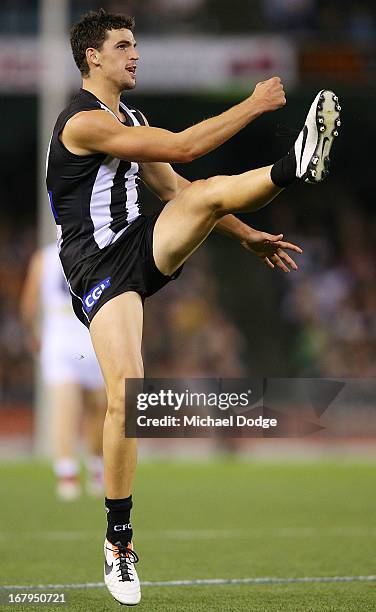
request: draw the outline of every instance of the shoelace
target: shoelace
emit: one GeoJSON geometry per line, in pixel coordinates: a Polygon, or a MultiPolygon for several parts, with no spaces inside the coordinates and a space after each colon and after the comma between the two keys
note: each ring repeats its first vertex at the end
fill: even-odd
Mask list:
{"type": "Polygon", "coordinates": [[[114,545],[118,548],[119,556],[117,560],[118,562],[118,568],[117,570],[119,579],[122,581],[133,581],[130,572],[130,564],[134,564],[138,562],[139,558],[137,554],[132,549],[125,546],[119,542],[114,545]]]}

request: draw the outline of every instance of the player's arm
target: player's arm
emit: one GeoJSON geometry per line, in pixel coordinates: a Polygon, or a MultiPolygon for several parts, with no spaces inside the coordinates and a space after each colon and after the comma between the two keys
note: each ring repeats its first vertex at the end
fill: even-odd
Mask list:
{"type": "MultiPolygon", "coordinates": [[[[141,164],[140,171],[141,178],[144,183],[161,201],[166,203],[174,198],[179,194],[181,190],[190,185],[190,181],[176,173],[170,164],[165,162],[146,162],[141,164]]],[[[149,123],[146,117],[142,114],[146,126],[149,127],[149,123]]]]}
{"type": "MultiPolygon", "coordinates": [[[[163,202],[166,203],[176,197],[180,190],[179,186],[180,184],[179,177],[170,164],[162,162],[149,162],[141,164],[140,175],[141,179],[146,186],[163,202]]],[[[190,184],[188,180],[186,184],[190,184]]]]}
{"type": "Polygon", "coordinates": [[[210,118],[180,132],[176,133],[164,129],[146,126],[129,127],[125,126],[109,113],[102,110],[83,111],[73,116],[67,123],[61,135],[64,145],[75,154],[84,155],[99,152],[130,161],[147,162],[176,162],[187,163],[215,149],[225,142],[252,121],[265,112],[275,110],[285,105],[286,101],[282,84],[278,76],[257,85],[252,95],[218,116],[210,118]]]}
{"type": "Polygon", "coordinates": [[[286,250],[301,254],[302,250],[299,246],[283,240],[283,234],[274,235],[254,229],[241,221],[233,215],[225,215],[216,226],[217,231],[234,239],[239,242],[245,249],[258,257],[271,269],[278,268],[284,272],[290,272],[290,269],[298,270],[298,267],[294,260],[287,254],[286,250]]]}
{"type": "MultiPolygon", "coordinates": [[[[165,162],[146,162],[141,164],[140,171],[141,178],[144,183],[161,201],[166,203],[174,198],[179,194],[181,190],[190,185],[190,181],[176,173],[170,164],[165,162]]],[[[148,121],[144,115],[142,115],[146,126],[150,127],[148,121]]]]}
{"type": "Polygon", "coordinates": [[[25,329],[28,348],[34,353],[38,351],[40,343],[39,341],[38,316],[40,300],[39,296],[40,290],[42,271],[42,251],[36,251],[32,257],[29,264],[22,290],[20,302],[20,309],[21,319],[25,329]]]}

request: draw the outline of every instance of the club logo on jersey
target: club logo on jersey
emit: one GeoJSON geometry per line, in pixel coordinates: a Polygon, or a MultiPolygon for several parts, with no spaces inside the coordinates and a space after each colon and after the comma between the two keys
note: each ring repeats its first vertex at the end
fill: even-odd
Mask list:
{"type": "Polygon", "coordinates": [[[104,290],[110,286],[111,277],[107,277],[107,278],[103,280],[86,294],[83,299],[84,308],[87,313],[89,313],[98,301],[100,298],[104,290]]]}

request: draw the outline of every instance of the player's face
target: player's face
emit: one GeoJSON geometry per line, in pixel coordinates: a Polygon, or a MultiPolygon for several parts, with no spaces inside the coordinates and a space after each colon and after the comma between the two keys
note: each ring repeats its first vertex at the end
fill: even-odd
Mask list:
{"type": "Polygon", "coordinates": [[[106,38],[100,51],[100,62],[103,75],[117,85],[120,90],[129,90],[134,88],[136,84],[136,68],[139,57],[139,53],[136,49],[136,42],[132,32],[126,29],[108,31],[106,38]]]}

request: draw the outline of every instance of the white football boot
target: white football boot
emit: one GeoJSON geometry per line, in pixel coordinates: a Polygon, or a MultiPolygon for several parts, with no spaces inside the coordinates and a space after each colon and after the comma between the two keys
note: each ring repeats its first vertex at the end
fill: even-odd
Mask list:
{"type": "Polygon", "coordinates": [[[338,130],[341,124],[340,117],[340,112],[341,108],[338,101],[338,97],[332,91],[323,89],[318,93],[311,106],[306,119],[305,124],[298,137],[294,146],[294,150],[296,161],[296,176],[309,183],[318,183],[324,180],[329,173],[329,166],[330,162],[329,155],[334,140],[338,135],[338,130]]]}
{"type": "Polygon", "coordinates": [[[104,580],[107,587],[114,599],[118,602],[125,605],[135,605],[139,603],[141,599],[141,593],[139,580],[134,564],[138,562],[138,556],[133,550],[133,546],[131,542],[127,547],[118,542],[114,545],[105,538],[104,549],[105,562],[104,565],[104,580]]]}
{"type": "Polygon", "coordinates": [[[59,477],[57,481],[56,492],[58,498],[63,501],[73,501],[77,499],[81,494],[81,485],[76,477],[59,477]]]}
{"type": "Polygon", "coordinates": [[[95,472],[89,474],[86,484],[86,491],[89,496],[94,497],[103,497],[104,490],[103,473],[93,473],[95,472]]]}

